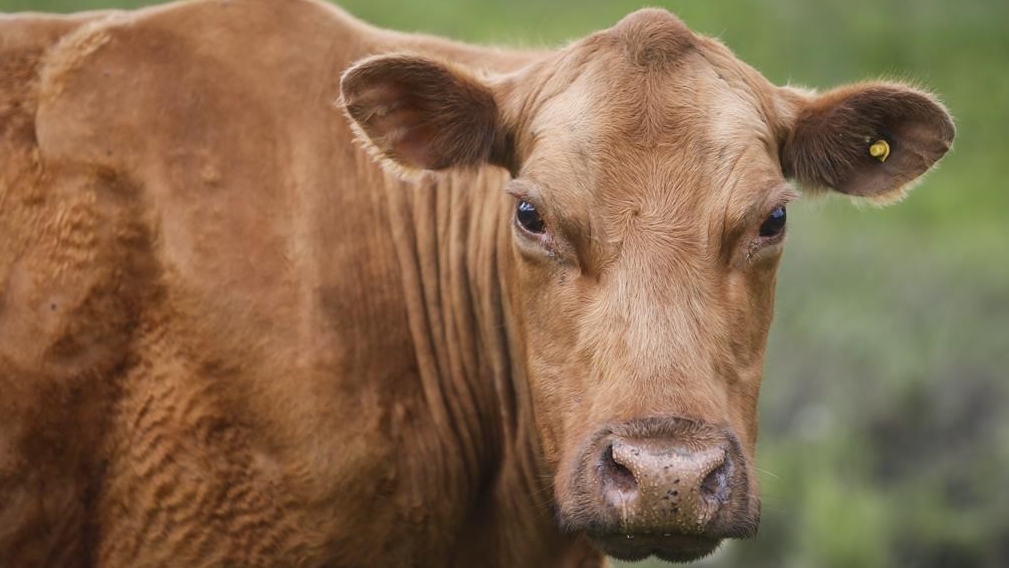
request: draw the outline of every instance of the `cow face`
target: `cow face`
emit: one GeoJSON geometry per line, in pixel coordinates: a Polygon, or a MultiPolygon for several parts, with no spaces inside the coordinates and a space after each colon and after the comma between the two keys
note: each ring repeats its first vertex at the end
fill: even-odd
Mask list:
{"type": "Polygon", "coordinates": [[[843,88],[821,95],[771,85],[715,41],[693,34],[666,11],[645,10],[508,76],[483,79],[457,66],[408,54],[368,58],[345,73],[342,90],[348,113],[373,151],[407,169],[435,169],[493,162],[512,171],[508,217],[513,253],[511,303],[521,330],[525,364],[546,461],[554,475],[555,497],[561,528],[588,533],[607,553],[630,560],[654,554],[670,560],[690,560],[711,552],[722,538],[751,536],[758,525],[759,497],[753,469],[758,394],[768,328],[772,318],[775,276],[787,228],[787,205],[798,196],[785,178],[796,179],[803,188],[823,188],[879,201],[892,200],[948,150],[954,130],[947,114],[931,96],[897,83],[872,83],[843,88]]]}

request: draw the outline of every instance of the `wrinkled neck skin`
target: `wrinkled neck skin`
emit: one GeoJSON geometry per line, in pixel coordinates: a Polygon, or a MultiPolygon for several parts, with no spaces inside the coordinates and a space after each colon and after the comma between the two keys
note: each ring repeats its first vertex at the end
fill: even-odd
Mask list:
{"type": "MultiPolygon", "coordinates": [[[[524,343],[508,289],[515,261],[511,240],[513,198],[504,193],[509,174],[501,168],[486,165],[478,170],[431,173],[400,180],[390,173],[383,187],[399,266],[421,388],[420,406],[427,419],[427,428],[418,428],[415,417],[394,416],[392,425],[397,445],[425,450],[399,453],[408,502],[444,508],[442,522],[456,527],[447,544],[452,566],[530,566],[587,567],[603,565],[602,556],[582,537],[561,534],[555,524],[552,479],[543,462],[524,365],[524,343]]],[[[432,54],[494,73],[515,70],[543,54],[536,52],[509,52],[448,42],[438,38],[382,31],[384,44],[375,52],[414,51],[432,54]]]]}
{"type": "Polygon", "coordinates": [[[511,308],[515,300],[505,293],[514,261],[510,224],[513,199],[505,194],[506,171],[488,167],[478,171],[427,175],[420,180],[387,184],[387,201],[407,305],[425,411],[429,413],[430,429],[396,428],[399,443],[427,448],[425,452],[402,452],[411,479],[425,480],[410,487],[415,504],[436,499],[443,504],[459,504],[451,514],[458,525],[455,565],[524,566],[550,559],[544,566],[601,566],[601,559],[583,539],[561,534],[555,529],[551,477],[543,465],[523,363],[521,333],[511,308]]]}

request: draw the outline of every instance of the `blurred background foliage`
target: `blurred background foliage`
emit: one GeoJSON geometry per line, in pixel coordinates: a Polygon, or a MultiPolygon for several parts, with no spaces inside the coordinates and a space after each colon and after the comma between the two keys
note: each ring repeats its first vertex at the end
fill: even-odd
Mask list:
{"type": "MultiPolygon", "coordinates": [[[[770,341],[761,403],[762,431],[757,459],[765,498],[761,533],[755,540],[730,543],[702,564],[720,567],[1009,567],[1009,191],[1003,184],[1009,177],[1009,2],[1002,0],[853,0],[830,2],[795,0],[654,2],[679,14],[693,29],[719,38],[774,82],[826,87],[867,78],[904,78],[938,92],[955,116],[959,133],[953,151],[907,200],[892,208],[853,207],[842,198],[821,198],[791,207],[789,241],[779,277],[777,313],[770,341]]],[[[361,18],[386,27],[435,33],[465,40],[521,46],[556,45],[611,24],[641,5],[635,0],[423,0],[343,0],[342,5],[361,18]]],[[[1,10],[65,11],[143,5],[144,0],[0,0],[1,10]]]]}

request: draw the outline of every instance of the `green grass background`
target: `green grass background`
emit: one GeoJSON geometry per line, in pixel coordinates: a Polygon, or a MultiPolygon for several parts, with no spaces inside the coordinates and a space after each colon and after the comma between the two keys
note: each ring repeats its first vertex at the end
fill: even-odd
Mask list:
{"type": "MultiPolygon", "coordinates": [[[[820,199],[791,207],[789,241],[779,277],[777,313],[769,345],[761,407],[762,432],[758,460],[764,493],[763,524],[756,540],[728,544],[703,564],[721,567],[1008,567],[1009,559],[1009,187],[1009,3],[1005,0],[685,1],[656,3],[676,12],[694,29],[720,38],[774,82],[824,87],[865,78],[906,78],[935,90],[954,113],[959,133],[953,151],[906,201],[888,209],[857,208],[841,198],[820,199]]],[[[341,3],[357,16],[384,26],[437,33],[466,40],[517,45],[557,45],[613,23],[641,4],[626,0],[512,0],[505,2],[446,0],[348,0],[341,3]]],[[[0,0],[0,10],[69,11],[102,7],[135,7],[143,0],[0,0]]]]}

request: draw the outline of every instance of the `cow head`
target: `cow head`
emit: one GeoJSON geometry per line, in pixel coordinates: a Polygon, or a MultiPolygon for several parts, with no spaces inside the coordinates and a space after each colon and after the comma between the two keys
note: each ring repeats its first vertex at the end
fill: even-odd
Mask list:
{"type": "Polygon", "coordinates": [[[948,114],[932,96],[899,83],[862,83],[822,94],[774,86],[715,41],[692,33],[674,15],[645,9],[602,31],[506,76],[481,77],[459,66],[412,55],[384,55],[366,59],[347,71],[343,79],[344,103],[360,134],[374,152],[406,169],[438,169],[490,163],[509,169],[512,296],[544,454],[553,475],[559,523],[564,529],[588,533],[607,553],[630,560],[654,554],[670,560],[691,560],[711,552],[722,538],[752,536],[759,522],[759,496],[753,468],[759,385],[774,296],[775,276],[786,231],[786,207],[798,194],[785,179],[796,180],[801,188],[831,190],[879,202],[892,201],[948,150],[955,131],[948,114]]]}

